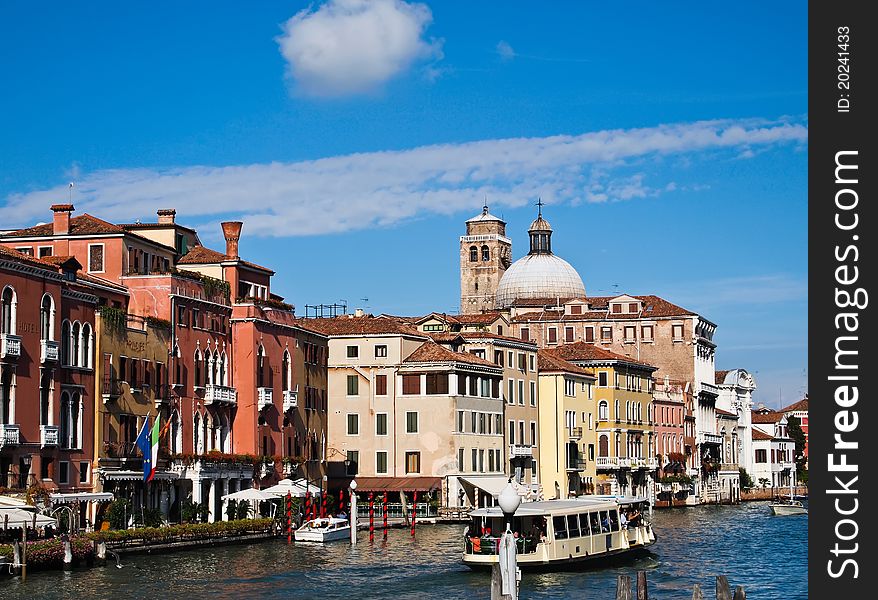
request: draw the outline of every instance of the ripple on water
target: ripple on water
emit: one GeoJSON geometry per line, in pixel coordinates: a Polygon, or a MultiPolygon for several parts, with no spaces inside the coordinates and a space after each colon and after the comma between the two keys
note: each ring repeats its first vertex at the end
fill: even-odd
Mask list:
{"type": "MultiPolygon", "coordinates": [[[[414,540],[406,529],[391,529],[386,544],[378,534],[372,545],[362,532],[357,547],[341,542],[324,545],[292,544],[276,541],[159,555],[125,556],[122,569],[109,567],[63,573],[32,573],[23,587],[15,580],[0,581],[0,597],[20,597],[29,599],[98,598],[121,600],[126,598],[171,597],[187,600],[205,596],[238,600],[249,598],[391,598],[395,600],[420,599],[430,593],[433,597],[470,600],[489,597],[489,577],[484,573],[473,573],[459,562],[462,525],[443,525],[420,527],[414,540]]],[[[551,598],[597,600],[613,600],[617,574],[636,576],[636,570],[647,570],[651,598],[662,600],[690,599],[693,584],[699,582],[706,591],[713,591],[715,575],[725,574],[733,585],[744,584],[749,600],[807,599],[807,517],[773,517],[764,501],[732,506],[711,506],[656,511],[654,520],[658,541],[649,555],[619,566],[568,573],[524,574],[520,597],[524,600],[551,598]]]]}

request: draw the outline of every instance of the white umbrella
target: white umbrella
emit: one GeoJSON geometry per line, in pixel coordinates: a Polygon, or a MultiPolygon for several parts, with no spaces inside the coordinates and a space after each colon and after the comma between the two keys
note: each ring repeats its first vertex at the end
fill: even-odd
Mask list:
{"type": "Polygon", "coordinates": [[[57,520],[51,517],[20,508],[0,508],[0,527],[7,527],[11,529],[21,529],[23,523],[28,527],[34,527],[34,517],[36,514],[36,526],[39,527],[50,525],[57,528],[58,526],[57,520]]]}
{"type": "Polygon", "coordinates": [[[304,497],[309,492],[312,494],[320,494],[322,490],[318,487],[308,483],[305,479],[299,479],[294,481],[289,479],[283,479],[273,486],[264,489],[263,491],[275,497],[286,497],[288,493],[294,497],[304,497]]]}
{"type": "Polygon", "coordinates": [[[266,491],[253,488],[249,488],[221,496],[223,500],[234,500],[239,501],[243,500],[254,501],[252,500],[260,501],[271,500],[275,498],[273,495],[266,493],[266,491]]]}

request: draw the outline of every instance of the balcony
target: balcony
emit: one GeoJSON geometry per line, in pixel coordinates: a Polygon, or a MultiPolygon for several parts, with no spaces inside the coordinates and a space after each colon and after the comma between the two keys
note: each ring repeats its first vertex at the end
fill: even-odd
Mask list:
{"type": "Polygon", "coordinates": [[[586,469],[586,460],[580,457],[573,458],[568,458],[566,470],[567,472],[581,471],[586,469]]]}
{"type": "Polygon", "coordinates": [[[0,335],[0,359],[17,359],[21,353],[21,340],[20,336],[4,333],[0,335]]]}
{"type": "Polygon", "coordinates": [[[525,457],[530,459],[533,455],[533,446],[529,445],[519,444],[510,444],[509,449],[509,458],[512,459],[525,457]]]}
{"type": "Polygon", "coordinates": [[[59,344],[57,341],[49,340],[41,340],[41,351],[40,355],[41,359],[41,363],[57,362],[59,358],[59,344]]]}
{"type": "Polygon", "coordinates": [[[723,441],[722,435],[714,433],[700,431],[698,434],[698,444],[712,444],[721,445],[723,441]]]}
{"type": "Polygon", "coordinates": [[[568,427],[567,430],[569,439],[577,439],[577,440],[582,438],[582,427],[568,427]]]}
{"type": "Polygon", "coordinates": [[[268,387],[257,387],[257,404],[259,410],[272,406],[273,402],[273,389],[268,387]]]}
{"type": "Polygon", "coordinates": [[[0,449],[6,446],[19,445],[19,425],[15,424],[0,424],[0,449]]]}
{"type": "Polygon", "coordinates": [[[119,397],[121,394],[121,388],[120,381],[116,378],[104,377],[102,384],[102,397],[104,404],[119,397]]]}
{"type": "Polygon", "coordinates": [[[56,446],[59,444],[59,427],[50,425],[40,425],[40,433],[41,447],[56,446]]]}
{"type": "Polygon", "coordinates": [[[172,386],[168,384],[160,384],[155,387],[154,400],[154,404],[157,409],[166,403],[170,403],[172,386]]]}
{"type": "Polygon", "coordinates": [[[216,384],[208,384],[205,386],[204,403],[206,405],[210,405],[223,403],[230,404],[237,404],[237,392],[234,387],[224,386],[216,384]]]}
{"type": "Polygon", "coordinates": [[[293,409],[297,408],[298,404],[297,400],[298,392],[294,390],[283,390],[283,408],[284,412],[293,409]]]}
{"type": "Polygon", "coordinates": [[[612,470],[618,468],[618,462],[617,458],[613,457],[600,457],[600,456],[596,458],[596,466],[598,470],[612,470]]]}
{"type": "Polygon", "coordinates": [[[620,468],[629,468],[632,466],[632,462],[637,460],[636,459],[632,459],[625,457],[623,458],[621,457],[616,460],[618,460],[618,464],[620,468]]]}

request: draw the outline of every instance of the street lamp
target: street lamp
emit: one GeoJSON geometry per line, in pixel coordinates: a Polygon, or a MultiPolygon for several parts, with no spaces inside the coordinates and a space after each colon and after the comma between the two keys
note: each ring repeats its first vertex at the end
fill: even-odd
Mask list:
{"type": "MultiPolygon", "coordinates": [[[[498,502],[506,523],[506,529],[501,537],[498,555],[498,565],[501,597],[511,600],[517,600],[518,596],[517,582],[519,578],[519,571],[517,567],[516,550],[516,541],[511,528],[514,515],[521,504],[521,498],[512,484],[511,476],[506,486],[498,496],[498,502]]],[[[496,578],[492,577],[492,584],[496,578]]]]}
{"type": "Polygon", "coordinates": [[[30,468],[32,463],[32,455],[26,454],[21,457],[21,461],[24,468],[20,474],[20,488],[27,488],[27,479],[30,472],[30,468]]]}

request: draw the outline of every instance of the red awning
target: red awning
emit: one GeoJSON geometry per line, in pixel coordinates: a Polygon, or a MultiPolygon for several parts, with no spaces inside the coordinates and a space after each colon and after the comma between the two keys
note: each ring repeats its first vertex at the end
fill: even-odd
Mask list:
{"type": "Polygon", "coordinates": [[[410,491],[427,492],[441,488],[442,477],[357,477],[343,480],[336,480],[330,483],[330,487],[347,489],[352,479],[356,479],[358,492],[369,491],[375,492],[394,491],[410,491]]]}

